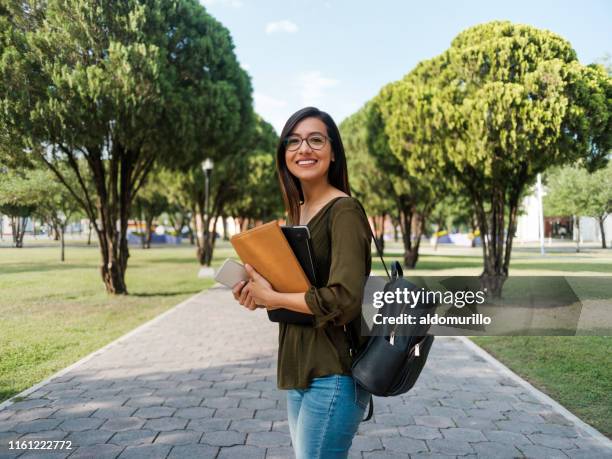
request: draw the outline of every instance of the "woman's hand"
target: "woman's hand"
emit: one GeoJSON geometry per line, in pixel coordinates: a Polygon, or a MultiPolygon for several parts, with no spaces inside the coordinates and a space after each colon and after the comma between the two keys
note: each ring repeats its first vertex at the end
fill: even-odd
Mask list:
{"type": "Polygon", "coordinates": [[[261,305],[265,305],[266,308],[271,309],[270,305],[272,298],[276,292],[268,281],[255,270],[252,266],[245,264],[245,268],[250,278],[247,286],[249,289],[249,293],[256,304],[261,305]]]}
{"type": "Polygon", "coordinates": [[[232,291],[234,297],[239,303],[245,307],[250,310],[254,310],[258,308],[263,308],[264,306],[256,304],[250,293],[250,286],[248,282],[244,281],[240,281],[233,286],[232,291]]]}

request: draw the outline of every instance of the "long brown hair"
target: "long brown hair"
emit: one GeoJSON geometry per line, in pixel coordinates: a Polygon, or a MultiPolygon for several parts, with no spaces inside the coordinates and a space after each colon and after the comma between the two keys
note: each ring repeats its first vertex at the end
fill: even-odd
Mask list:
{"type": "Polygon", "coordinates": [[[286,210],[292,224],[298,225],[300,215],[300,204],[304,201],[304,197],[300,181],[288,169],[285,158],[285,139],[300,121],[309,117],[319,118],[326,126],[330,140],[334,159],[330,164],[328,172],[328,180],[330,184],[350,196],[347,167],[345,152],[338,128],[329,114],[314,107],[305,107],[292,115],[287,121],[282,131],[277,149],[276,166],[281,191],[286,210]]]}

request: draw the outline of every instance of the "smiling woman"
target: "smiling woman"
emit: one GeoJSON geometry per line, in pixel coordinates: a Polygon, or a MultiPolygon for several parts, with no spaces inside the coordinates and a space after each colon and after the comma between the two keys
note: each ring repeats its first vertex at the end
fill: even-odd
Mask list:
{"type": "Polygon", "coordinates": [[[313,107],[307,107],[295,113],[285,124],[277,150],[277,172],[290,224],[308,225],[315,261],[316,278],[321,282],[302,293],[281,293],[273,290],[269,282],[250,267],[246,267],[250,277],[249,283],[236,285],[233,290],[235,298],[248,309],[256,309],[260,304],[269,309],[282,308],[313,315],[314,327],[279,321],[279,339],[277,387],[287,391],[287,405],[290,434],[297,459],[346,458],[371,394],[357,384],[350,373],[354,354],[348,334],[357,338],[357,349],[365,339],[359,333],[364,282],[371,269],[370,243],[371,239],[368,220],[358,201],[350,196],[345,153],[337,126],[329,115],[313,107]]]}

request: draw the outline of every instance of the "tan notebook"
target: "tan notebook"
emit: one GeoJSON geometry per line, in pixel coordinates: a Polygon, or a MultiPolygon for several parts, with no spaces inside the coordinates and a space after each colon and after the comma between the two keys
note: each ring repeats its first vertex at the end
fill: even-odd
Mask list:
{"type": "Polygon", "coordinates": [[[230,241],[243,263],[253,266],[255,270],[268,280],[275,290],[282,293],[297,293],[306,292],[310,286],[309,281],[287,241],[277,221],[273,221],[232,236],[230,241]]]}

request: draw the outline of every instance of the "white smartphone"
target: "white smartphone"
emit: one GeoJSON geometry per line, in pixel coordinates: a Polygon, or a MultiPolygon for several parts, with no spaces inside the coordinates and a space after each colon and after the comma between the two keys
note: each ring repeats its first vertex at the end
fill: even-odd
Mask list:
{"type": "Polygon", "coordinates": [[[232,259],[228,258],[217,271],[214,278],[216,281],[230,288],[231,289],[237,283],[242,280],[247,281],[250,279],[243,265],[232,259]]]}

